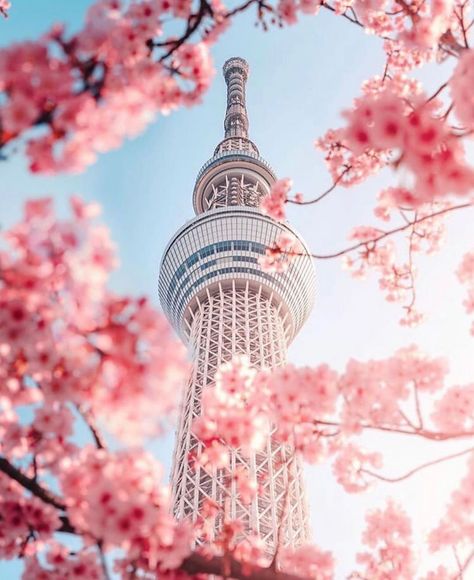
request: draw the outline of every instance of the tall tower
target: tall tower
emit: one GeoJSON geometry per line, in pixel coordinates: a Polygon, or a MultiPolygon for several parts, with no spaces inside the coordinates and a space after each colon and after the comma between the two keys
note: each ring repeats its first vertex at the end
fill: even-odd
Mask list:
{"type": "Polygon", "coordinates": [[[205,500],[210,498],[222,506],[227,496],[226,508],[229,517],[243,522],[247,534],[258,534],[266,543],[270,555],[275,549],[280,523],[283,517],[282,540],[285,545],[295,546],[307,539],[307,517],[299,463],[293,456],[291,449],[269,438],[264,451],[247,458],[237,449],[231,449],[231,470],[244,465],[250,476],[258,480],[260,491],[250,505],[242,503],[233,482],[228,492],[229,479],[222,471],[212,474],[193,464],[191,458],[198,454],[203,444],[192,434],[192,420],[200,414],[202,389],[212,388],[216,369],[237,354],[246,354],[255,368],[272,368],[286,363],[287,348],[312,309],[314,290],[314,272],[311,258],[305,254],[293,259],[288,269],[281,273],[262,272],[258,260],[281,233],[290,233],[305,244],[288,224],[276,221],[259,211],[260,200],[268,193],[276,177],[248,135],[248,119],[245,100],[245,87],[248,75],[248,65],[242,58],[231,58],[224,64],[223,71],[227,87],[227,106],[224,124],[225,136],[198,174],[193,195],[193,203],[196,216],[179,230],[166,248],[161,266],[159,281],[160,300],[169,320],[193,353],[193,370],[183,400],[177,434],[172,481],[175,517],[196,519],[205,500]]]}

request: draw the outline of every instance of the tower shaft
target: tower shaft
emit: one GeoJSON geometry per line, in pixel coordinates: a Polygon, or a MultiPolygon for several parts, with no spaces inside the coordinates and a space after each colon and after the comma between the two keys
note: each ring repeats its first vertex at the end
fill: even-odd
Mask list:
{"type": "Polygon", "coordinates": [[[198,457],[204,446],[192,433],[192,421],[200,415],[202,391],[213,386],[215,374],[220,365],[231,360],[235,355],[246,355],[255,368],[270,368],[282,365],[286,360],[286,341],[285,332],[278,307],[248,284],[238,289],[234,283],[225,289],[221,283],[216,292],[203,298],[191,325],[191,343],[195,354],[192,376],[185,393],[177,438],[173,475],[174,515],[179,518],[197,519],[205,502],[210,500],[225,508],[211,533],[215,536],[221,524],[224,511],[227,518],[239,520],[243,524],[245,536],[259,535],[264,541],[269,554],[273,553],[277,544],[278,531],[282,523],[282,541],[284,545],[296,546],[307,540],[307,516],[301,477],[301,466],[290,449],[269,437],[262,452],[246,456],[236,449],[230,449],[230,475],[225,469],[212,473],[189,461],[189,457],[198,457]],[[241,469],[260,486],[258,494],[249,504],[243,500],[231,475],[241,469]]]}

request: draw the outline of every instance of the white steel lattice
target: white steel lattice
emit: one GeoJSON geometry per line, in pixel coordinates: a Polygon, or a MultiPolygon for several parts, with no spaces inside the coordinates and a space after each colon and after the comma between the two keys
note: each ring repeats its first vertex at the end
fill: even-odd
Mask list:
{"type": "MultiPolygon", "coordinates": [[[[257,533],[265,542],[270,554],[275,550],[279,525],[283,516],[282,541],[284,545],[295,546],[307,540],[307,517],[300,464],[293,456],[290,449],[269,438],[264,451],[246,458],[239,450],[231,449],[231,473],[243,466],[260,485],[257,497],[248,505],[242,502],[234,483],[230,482],[223,469],[213,474],[194,464],[191,458],[200,452],[202,444],[191,432],[192,420],[200,414],[202,390],[212,387],[217,368],[237,354],[245,354],[256,368],[272,368],[285,363],[287,341],[278,306],[262,293],[262,288],[253,286],[247,282],[243,288],[235,285],[224,287],[219,283],[199,303],[191,324],[191,343],[194,353],[193,372],[184,396],[174,458],[173,479],[174,512],[177,517],[196,519],[205,500],[210,498],[223,507],[225,498],[228,517],[240,520],[244,525],[246,535],[257,533]]],[[[222,523],[222,519],[217,519],[217,529],[222,523]]]]}

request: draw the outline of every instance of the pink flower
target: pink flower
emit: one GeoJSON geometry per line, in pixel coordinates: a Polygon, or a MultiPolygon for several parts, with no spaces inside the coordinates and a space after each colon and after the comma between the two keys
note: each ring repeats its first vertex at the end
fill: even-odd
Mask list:
{"type": "Polygon", "coordinates": [[[280,550],[279,557],[280,566],[283,571],[303,577],[309,577],[315,580],[332,580],[334,577],[334,558],[330,552],[324,551],[314,545],[307,544],[294,548],[284,548],[280,550]]]}
{"type": "Polygon", "coordinates": [[[390,501],[384,510],[380,509],[369,512],[366,517],[367,527],[363,535],[363,542],[373,550],[357,554],[357,562],[363,566],[363,573],[354,573],[354,577],[377,578],[382,571],[385,580],[411,580],[414,576],[414,555],[412,550],[411,523],[408,517],[401,509],[390,501]]]}
{"type": "Polygon", "coordinates": [[[7,11],[9,10],[11,6],[11,2],[8,0],[0,0],[0,13],[5,17],[9,16],[8,15],[7,11]]]}
{"type": "Polygon", "coordinates": [[[345,490],[350,493],[355,493],[366,490],[370,485],[373,479],[369,474],[364,472],[374,467],[378,469],[382,466],[382,456],[378,453],[367,453],[359,449],[354,444],[347,444],[338,455],[333,465],[333,471],[339,484],[343,486],[345,490]]]}
{"type": "Polygon", "coordinates": [[[462,51],[449,83],[451,92],[453,98],[456,116],[466,128],[474,128],[474,97],[471,89],[474,82],[474,50],[471,49],[462,51]]]}
{"type": "Polygon", "coordinates": [[[37,118],[39,114],[39,110],[35,103],[32,96],[26,96],[21,93],[17,93],[11,96],[10,100],[0,111],[2,121],[3,129],[9,133],[15,135],[30,127],[37,118]]]}
{"type": "MultiPolygon", "coordinates": [[[[460,265],[456,273],[459,281],[467,287],[467,297],[463,304],[464,304],[467,313],[471,314],[474,313],[474,252],[467,252],[464,256],[460,265]]],[[[474,322],[471,328],[471,334],[474,334],[474,322]]]]}
{"type": "Polygon", "coordinates": [[[273,184],[269,194],[264,197],[261,203],[261,208],[263,212],[277,220],[282,221],[284,220],[286,216],[284,206],[288,198],[288,194],[292,187],[292,180],[285,178],[287,179],[280,179],[273,184]]]}

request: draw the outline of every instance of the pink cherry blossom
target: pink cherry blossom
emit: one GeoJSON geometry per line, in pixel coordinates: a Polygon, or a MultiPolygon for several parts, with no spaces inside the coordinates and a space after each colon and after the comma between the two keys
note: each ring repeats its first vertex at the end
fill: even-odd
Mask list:
{"type": "Polygon", "coordinates": [[[429,538],[429,543],[431,551],[437,551],[445,547],[460,546],[466,545],[471,547],[474,531],[474,496],[472,492],[474,485],[474,453],[471,452],[467,466],[467,472],[465,476],[461,481],[459,487],[452,492],[445,514],[437,527],[431,531],[429,538]]]}
{"type": "MultiPolygon", "coordinates": [[[[8,393],[13,405],[24,404],[26,397],[44,399],[48,406],[41,411],[41,425],[45,424],[49,411],[55,412],[67,403],[73,403],[107,425],[110,431],[134,441],[157,432],[160,427],[160,417],[168,418],[179,403],[179,390],[187,374],[185,350],[172,335],[172,331],[162,315],[153,310],[147,300],[115,297],[107,291],[106,284],[109,273],[116,265],[115,250],[105,228],[92,222],[99,209],[95,205],[87,206],[75,197],[72,204],[75,217],[70,220],[56,220],[50,200],[39,200],[26,204],[24,221],[3,233],[13,250],[1,252],[2,280],[0,287],[1,320],[0,343],[1,375],[6,384],[10,385],[8,393]]],[[[64,438],[68,428],[59,430],[57,425],[51,431],[64,438]]]]}
{"type": "MultiPolygon", "coordinates": [[[[57,27],[37,41],[16,44],[0,51],[0,68],[2,79],[0,83],[6,102],[0,113],[3,129],[0,135],[0,145],[4,145],[35,125],[42,126],[42,132],[28,141],[26,149],[32,171],[50,173],[65,171],[78,172],[96,160],[97,154],[117,147],[127,138],[136,137],[159,113],[166,114],[179,106],[195,104],[208,87],[213,73],[209,50],[210,38],[194,44],[185,43],[174,51],[171,67],[164,67],[159,59],[154,59],[150,42],[164,34],[163,26],[168,12],[178,19],[188,19],[191,7],[189,2],[168,3],[167,7],[142,0],[129,6],[114,2],[97,2],[90,7],[84,27],[74,36],[67,37],[63,28],[57,27]]],[[[8,2],[0,9],[5,13],[8,2]]]]}
{"type": "Polygon", "coordinates": [[[0,14],[1,14],[5,17],[9,16],[8,15],[8,11],[11,7],[11,2],[8,0],[0,0],[0,14]]]}
{"type": "Polygon", "coordinates": [[[67,507],[69,516],[74,526],[103,541],[105,546],[123,547],[129,559],[138,558],[146,569],[155,570],[157,566],[166,569],[178,567],[191,550],[191,539],[190,530],[185,524],[180,525],[169,515],[170,499],[168,488],[159,485],[161,466],[149,455],[143,452],[122,451],[114,454],[86,446],[76,457],[63,460],[59,478],[62,491],[68,499],[67,507]]]}
{"type": "Polygon", "coordinates": [[[346,491],[350,493],[354,493],[366,490],[372,482],[372,478],[368,474],[364,473],[365,469],[374,467],[378,469],[382,467],[382,456],[378,453],[368,453],[358,449],[354,444],[349,444],[342,449],[338,454],[333,464],[333,471],[339,484],[343,486],[346,491]]]}
{"type": "Polygon", "coordinates": [[[261,203],[261,208],[263,212],[277,220],[283,221],[286,217],[284,206],[288,198],[288,194],[292,187],[292,181],[289,179],[280,179],[273,184],[269,194],[264,197],[261,203]]]}
{"type": "Polygon", "coordinates": [[[52,538],[54,531],[60,527],[60,521],[56,509],[52,506],[46,504],[36,497],[29,497],[24,494],[24,489],[17,483],[4,474],[0,472],[0,519],[2,523],[0,530],[0,557],[8,559],[19,557],[25,546],[29,553],[34,553],[40,546],[32,540],[36,538],[42,542],[52,538]],[[33,531],[35,537],[29,537],[33,531]]]}
{"type": "Polygon", "coordinates": [[[277,238],[273,245],[267,248],[264,256],[259,257],[259,264],[263,271],[268,272],[285,272],[295,258],[302,255],[306,255],[307,252],[297,238],[292,234],[288,232],[282,232],[277,238]]]}
{"type": "Polygon", "coordinates": [[[474,50],[470,49],[462,52],[452,76],[449,82],[451,92],[454,104],[456,116],[466,128],[474,128],[474,99],[471,88],[474,81],[474,50]]]}
{"type": "MultiPolygon", "coordinates": [[[[366,515],[367,526],[363,536],[363,542],[372,550],[357,554],[357,561],[362,567],[362,576],[368,578],[383,578],[387,580],[410,580],[414,577],[415,567],[415,561],[412,549],[412,536],[411,523],[407,515],[397,506],[393,502],[389,502],[385,508],[372,511],[366,515]]],[[[353,578],[361,577],[354,573],[353,578]]]]}
{"type": "Polygon", "coordinates": [[[44,565],[36,555],[26,558],[25,565],[25,569],[22,576],[22,580],[59,580],[63,578],[87,578],[91,580],[102,580],[103,576],[103,572],[96,555],[93,551],[82,551],[75,553],[71,553],[65,546],[55,543],[50,545],[46,555],[46,562],[44,565]]]}
{"type": "MultiPolygon", "coordinates": [[[[460,282],[467,287],[467,296],[463,303],[466,311],[469,314],[474,313],[474,252],[467,252],[464,257],[456,273],[460,282]]],[[[474,321],[471,327],[471,334],[474,334],[474,321]]]]}
{"type": "Polygon", "coordinates": [[[436,403],[434,412],[432,417],[434,422],[441,430],[449,432],[461,431],[474,432],[474,383],[469,385],[450,387],[436,403]]]}
{"type": "Polygon", "coordinates": [[[334,560],[332,554],[313,545],[303,545],[295,549],[283,548],[279,555],[279,562],[282,570],[304,577],[309,577],[315,580],[332,580],[334,577],[334,560]]]}

